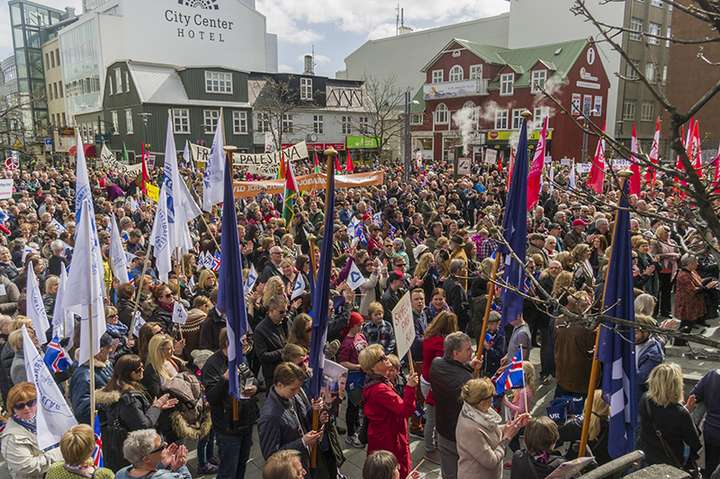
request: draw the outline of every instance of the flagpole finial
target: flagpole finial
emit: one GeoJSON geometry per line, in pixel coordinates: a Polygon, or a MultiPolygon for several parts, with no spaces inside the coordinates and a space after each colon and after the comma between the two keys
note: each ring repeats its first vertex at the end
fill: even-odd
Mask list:
{"type": "Polygon", "coordinates": [[[528,110],[529,109],[524,109],[520,114],[520,116],[524,118],[525,120],[530,121],[533,117],[533,113],[528,110]]]}
{"type": "Polygon", "coordinates": [[[327,157],[333,157],[338,155],[338,152],[331,146],[324,151],[324,155],[327,157]]]}

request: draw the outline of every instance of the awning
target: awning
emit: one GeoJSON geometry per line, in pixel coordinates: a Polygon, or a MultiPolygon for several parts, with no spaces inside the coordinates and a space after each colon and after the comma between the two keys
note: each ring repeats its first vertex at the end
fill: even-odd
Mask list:
{"type": "MultiPolygon", "coordinates": [[[[93,144],[83,144],[83,150],[86,157],[93,157],[93,158],[97,157],[96,150],[96,146],[93,144]]],[[[77,153],[77,146],[73,144],[68,151],[70,155],[75,156],[77,153]]]]}

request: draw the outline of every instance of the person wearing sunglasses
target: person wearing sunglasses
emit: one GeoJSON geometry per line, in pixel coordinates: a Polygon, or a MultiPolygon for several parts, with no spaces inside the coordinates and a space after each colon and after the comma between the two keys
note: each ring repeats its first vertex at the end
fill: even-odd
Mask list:
{"type": "Polygon", "coordinates": [[[52,463],[63,459],[59,448],[53,448],[48,451],[39,450],[36,425],[37,401],[37,394],[35,386],[28,382],[21,382],[11,388],[7,397],[7,408],[11,416],[4,430],[0,436],[0,452],[5,460],[13,479],[42,479],[52,463]]]}
{"type": "Polygon", "coordinates": [[[169,444],[163,440],[162,436],[152,429],[145,429],[131,432],[123,445],[123,453],[130,465],[118,471],[115,475],[116,479],[132,479],[136,478],[151,479],[191,479],[192,476],[186,464],[188,451],[186,447],[175,443],[169,444]]]}

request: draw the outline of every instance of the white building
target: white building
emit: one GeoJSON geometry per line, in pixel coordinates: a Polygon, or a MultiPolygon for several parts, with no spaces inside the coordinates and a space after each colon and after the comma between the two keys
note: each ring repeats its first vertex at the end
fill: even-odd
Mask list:
{"type": "Polygon", "coordinates": [[[267,33],[265,17],[254,9],[254,0],[86,0],[84,6],[86,11],[77,22],[59,31],[59,38],[66,94],[66,104],[69,121],[77,121],[78,116],[95,115],[101,110],[106,68],[117,61],[126,60],[183,66],[215,64],[242,71],[277,71],[277,36],[267,33]]]}

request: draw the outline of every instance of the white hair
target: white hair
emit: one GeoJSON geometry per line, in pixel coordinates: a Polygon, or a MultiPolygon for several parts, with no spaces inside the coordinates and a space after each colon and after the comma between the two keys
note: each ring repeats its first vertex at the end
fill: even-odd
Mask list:
{"type": "Polygon", "coordinates": [[[144,458],[146,457],[156,448],[155,441],[159,434],[153,429],[144,429],[135,431],[129,433],[123,444],[123,455],[131,464],[136,465],[141,464],[144,458]]]}

